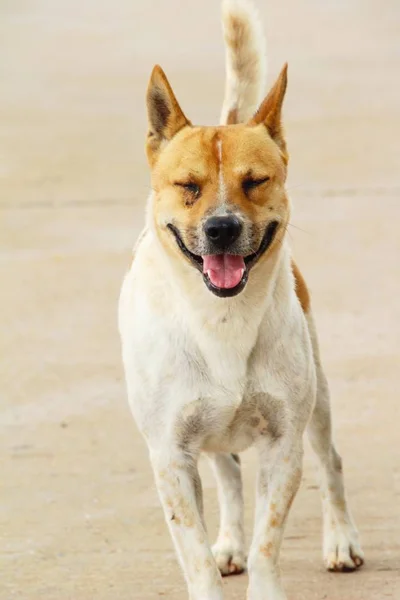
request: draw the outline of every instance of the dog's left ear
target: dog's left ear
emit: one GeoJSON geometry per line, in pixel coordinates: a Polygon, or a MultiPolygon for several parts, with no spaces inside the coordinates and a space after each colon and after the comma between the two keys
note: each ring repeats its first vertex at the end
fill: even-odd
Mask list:
{"type": "Polygon", "coordinates": [[[287,69],[288,67],[287,62],[282,69],[280,74],[276,82],[268,94],[251,120],[248,125],[252,126],[264,123],[271,137],[279,147],[287,159],[287,153],[282,124],[282,107],[287,85],[287,69]]]}
{"type": "Polygon", "coordinates": [[[147,91],[148,133],[146,148],[147,155],[150,166],[154,164],[160,151],[165,143],[172,139],[173,136],[184,127],[192,123],[186,118],[177,101],[165,74],[158,64],[153,69],[147,91]]]}

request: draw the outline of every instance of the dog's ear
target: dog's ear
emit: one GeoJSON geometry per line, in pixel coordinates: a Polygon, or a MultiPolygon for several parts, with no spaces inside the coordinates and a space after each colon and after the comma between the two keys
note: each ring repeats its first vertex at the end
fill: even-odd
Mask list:
{"type": "Polygon", "coordinates": [[[155,162],[159,152],[164,144],[170,140],[180,130],[184,127],[192,124],[187,119],[181,109],[177,101],[165,74],[158,64],[153,69],[147,91],[148,133],[146,147],[147,156],[151,167],[155,162]]]}
{"type": "Polygon", "coordinates": [[[276,143],[287,158],[287,153],[282,124],[282,107],[287,85],[287,62],[282,69],[277,80],[253,117],[247,125],[253,126],[263,123],[266,127],[271,137],[276,143]]]}

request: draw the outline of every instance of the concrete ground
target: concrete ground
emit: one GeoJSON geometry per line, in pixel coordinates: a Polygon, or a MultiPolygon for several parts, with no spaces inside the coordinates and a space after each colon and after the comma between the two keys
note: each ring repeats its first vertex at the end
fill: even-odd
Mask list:
{"type": "MultiPolygon", "coordinates": [[[[121,280],[130,260],[130,249],[140,229],[149,181],[143,150],[145,130],[144,92],[152,64],[161,61],[188,116],[195,122],[212,124],[217,120],[223,89],[223,57],[218,1],[73,0],[5,0],[0,6],[0,241],[1,385],[0,600],[152,600],[162,597],[184,600],[185,590],[158,503],[145,448],[128,411],[121,368],[116,323],[116,304],[121,280]]],[[[312,458],[307,451],[304,481],[289,520],[282,556],[282,567],[290,600],[375,600],[400,598],[400,448],[399,436],[400,208],[400,76],[399,29],[400,5],[397,0],[271,1],[260,9],[268,29],[271,79],[288,59],[290,81],[285,115],[291,160],[289,187],[295,208],[291,235],[296,256],[312,290],[324,359],[332,391],[338,446],[344,458],[348,494],[362,537],[367,561],[359,574],[325,574],[321,559],[321,519],[312,458]]],[[[250,537],[256,460],[252,451],[243,455],[246,489],[246,524],[250,537]]],[[[202,465],[209,532],[214,537],[217,524],[216,493],[208,465],[202,465]]],[[[225,580],[226,598],[245,598],[246,575],[225,580]]]]}

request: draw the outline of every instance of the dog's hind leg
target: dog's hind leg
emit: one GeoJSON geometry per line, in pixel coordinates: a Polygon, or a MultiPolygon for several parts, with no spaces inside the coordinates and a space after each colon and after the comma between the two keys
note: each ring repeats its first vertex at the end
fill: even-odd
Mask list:
{"type": "Polygon", "coordinates": [[[364,560],[358,537],[358,533],[348,508],[345,493],[341,459],[335,448],[332,438],[332,433],[329,391],[326,379],[320,361],[318,343],[312,316],[308,314],[307,318],[313,347],[316,368],[317,382],[317,389],[316,404],[308,428],[308,432],[311,444],[318,458],[321,472],[321,487],[323,510],[323,551],[324,559],[327,569],[333,571],[345,571],[354,570],[362,565],[364,560]]]}
{"type": "Polygon", "coordinates": [[[238,574],[244,571],[246,564],[243,513],[243,500],[241,470],[239,456],[231,454],[208,454],[216,477],[220,510],[220,525],[217,540],[213,547],[213,552],[219,569],[222,575],[238,574]]]}

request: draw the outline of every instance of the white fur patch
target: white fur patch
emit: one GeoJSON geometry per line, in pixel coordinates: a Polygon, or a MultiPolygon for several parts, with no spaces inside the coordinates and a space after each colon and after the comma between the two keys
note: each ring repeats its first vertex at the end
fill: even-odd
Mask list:
{"type": "Polygon", "coordinates": [[[218,152],[218,157],[219,165],[218,163],[219,175],[218,198],[219,202],[217,203],[221,206],[226,204],[227,200],[227,191],[223,173],[223,159],[222,144],[222,140],[218,140],[217,144],[218,152]]]}

